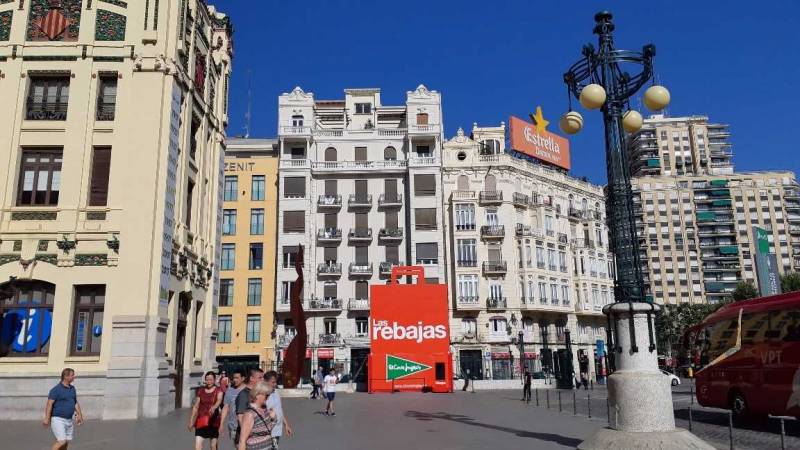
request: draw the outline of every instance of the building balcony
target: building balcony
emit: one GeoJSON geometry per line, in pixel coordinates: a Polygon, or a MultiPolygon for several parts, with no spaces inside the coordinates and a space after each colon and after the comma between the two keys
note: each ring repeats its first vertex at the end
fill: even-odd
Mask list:
{"type": "Polygon", "coordinates": [[[518,237],[535,237],[542,238],[545,236],[540,229],[536,229],[530,226],[521,224],[517,224],[515,228],[515,235],[518,237]]]}
{"type": "Polygon", "coordinates": [[[477,267],[477,260],[469,259],[460,259],[456,261],[457,263],[457,267],[464,267],[468,268],[477,267]]]}
{"type": "Polygon", "coordinates": [[[596,247],[594,242],[595,241],[582,238],[576,238],[571,240],[571,245],[576,248],[582,248],[593,249],[596,247]]]}
{"type": "Polygon", "coordinates": [[[383,173],[390,172],[405,172],[407,168],[407,161],[403,160],[377,160],[373,161],[365,160],[363,161],[318,161],[312,162],[310,166],[314,173],[350,173],[379,172],[383,173]]]}
{"type": "Polygon", "coordinates": [[[350,243],[368,243],[372,241],[372,228],[352,228],[349,233],[348,238],[350,243]]]}
{"type": "Polygon", "coordinates": [[[482,264],[482,270],[485,275],[499,275],[507,273],[507,261],[484,261],[482,264]]]}
{"type": "Polygon", "coordinates": [[[379,197],[378,206],[381,208],[398,208],[403,206],[403,195],[398,193],[399,194],[381,194],[379,197]]]}
{"type": "Polygon", "coordinates": [[[310,169],[310,161],[307,159],[290,159],[284,158],[279,161],[279,169],[310,169]]]}
{"type": "Polygon", "coordinates": [[[503,239],[505,235],[505,230],[504,225],[486,225],[481,227],[481,237],[485,239],[503,239]]]}
{"type": "Polygon", "coordinates": [[[391,262],[385,261],[379,263],[379,274],[385,276],[386,276],[390,275],[393,267],[405,265],[401,262],[391,262]]]}
{"type": "Polygon", "coordinates": [[[290,311],[290,299],[288,298],[280,298],[276,299],[276,311],[281,312],[285,312],[290,311]]]}
{"type": "Polygon", "coordinates": [[[404,235],[404,231],[402,227],[398,228],[380,228],[378,239],[383,242],[402,242],[404,235]]]}
{"type": "Polygon", "coordinates": [[[317,242],[321,244],[337,244],[341,243],[342,239],[342,230],[338,228],[319,228],[317,235],[317,242]]]}
{"type": "Polygon", "coordinates": [[[514,206],[522,208],[527,208],[530,203],[530,196],[523,194],[515,192],[512,197],[512,199],[514,206]]]}
{"type": "Polygon", "coordinates": [[[318,210],[336,210],[341,208],[342,204],[342,200],[341,195],[320,195],[318,198],[318,210]]]}
{"type": "Polygon", "coordinates": [[[295,331],[291,333],[287,333],[281,334],[278,337],[278,347],[284,348],[289,346],[293,339],[294,339],[296,335],[295,331]]]}
{"type": "Polygon", "coordinates": [[[336,277],[341,276],[342,272],[342,264],[337,262],[330,262],[326,263],[320,263],[317,268],[317,273],[319,277],[336,277]]]}
{"type": "Polygon", "coordinates": [[[431,135],[435,136],[441,134],[441,126],[438,124],[412,124],[408,126],[408,133],[415,135],[431,135]]]}
{"type": "Polygon", "coordinates": [[[35,102],[29,99],[27,104],[26,113],[26,120],[64,121],[67,118],[68,102],[35,102]]]}
{"type": "Polygon", "coordinates": [[[511,340],[511,336],[506,332],[490,332],[485,335],[485,341],[488,343],[494,343],[498,344],[503,343],[509,343],[511,340]]]}
{"type": "Polygon", "coordinates": [[[488,297],[486,303],[487,309],[492,310],[503,310],[507,308],[507,297],[488,297]]]}
{"type": "Polygon", "coordinates": [[[456,298],[457,308],[460,310],[467,310],[471,309],[478,310],[482,309],[482,306],[480,302],[480,298],[476,296],[459,296],[456,298]]]}
{"type": "Polygon", "coordinates": [[[440,165],[440,159],[435,156],[411,156],[408,161],[408,167],[421,167],[436,166],[440,165]]]}
{"type": "Polygon", "coordinates": [[[342,310],[343,304],[342,299],[338,298],[317,298],[308,300],[306,307],[306,311],[338,311],[342,310]]]}
{"type": "Polygon", "coordinates": [[[311,127],[305,126],[282,126],[280,135],[283,136],[311,137],[312,133],[311,127]]]}
{"type": "Polygon", "coordinates": [[[365,194],[361,195],[357,194],[350,194],[348,202],[348,206],[353,209],[368,209],[372,207],[372,194],[365,194]]]}
{"type": "Polygon", "coordinates": [[[342,338],[340,334],[336,333],[335,334],[323,333],[324,334],[319,334],[318,338],[317,345],[321,347],[335,347],[341,345],[342,341],[342,338]]]}
{"type": "Polygon", "coordinates": [[[370,302],[369,298],[350,298],[348,304],[348,309],[352,311],[370,311],[370,302]]]}
{"type": "Polygon", "coordinates": [[[570,218],[580,220],[589,220],[591,217],[591,212],[587,210],[584,210],[570,207],[568,210],[568,214],[570,218]]]}
{"type": "Polygon", "coordinates": [[[793,188],[789,189],[785,189],[784,194],[784,198],[787,199],[795,199],[800,200],[800,188],[793,188]]]}
{"type": "Polygon", "coordinates": [[[101,121],[115,121],[116,101],[105,101],[101,98],[98,100],[96,114],[96,120],[101,121]]]}
{"type": "Polygon", "coordinates": [[[800,226],[794,225],[790,225],[789,228],[789,234],[794,235],[800,235],[800,226]]]}
{"type": "Polygon", "coordinates": [[[521,297],[520,300],[520,308],[526,310],[532,310],[537,308],[537,306],[534,298],[530,297],[521,297]]]}
{"type": "Polygon", "coordinates": [[[480,204],[485,205],[495,205],[502,204],[503,200],[503,191],[481,191],[479,195],[479,200],[480,204]]]}
{"type": "Polygon", "coordinates": [[[371,277],[373,273],[373,263],[350,263],[349,268],[349,272],[350,276],[357,277],[371,277]]]}
{"type": "Polygon", "coordinates": [[[557,233],[557,241],[560,243],[564,244],[568,244],[569,240],[568,239],[568,235],[564,233],[557,233]]]}
{"type": "Polygon", "coordinates": [[[470,200],[474,201],[476,198],[476,192],[467,190],[455,190],[457,191],[452,191],[451,196],[451,200],[461,201],[470,200]]]}

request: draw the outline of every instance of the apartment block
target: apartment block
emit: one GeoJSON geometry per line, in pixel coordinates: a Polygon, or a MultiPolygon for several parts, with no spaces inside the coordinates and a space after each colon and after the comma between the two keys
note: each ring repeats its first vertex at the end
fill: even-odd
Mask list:
{"type": "Polygon", "coordinates": [[[295,278],[294,261],[299,247],[303,245],[305,258],[303,294],[310,348],[309,365],[337,366],[363,380],[366,376],[365,360],[369,352],[369,285],[387,282],[393,266],[411,264],[424,266],[428,282],[445,282],[441,180],[442,111],[440,94],[421,85],[408,93],[402,105],[383,105],[380,89],[345,89],[343,99],[323,100],[298,88],[279,97],[278,147],[280,156],[279,171],[278,262],[276,281],[276,327],[278,359],[295,334],[295,327],[289,315],[289,294],[295,278]]]}
{"type": "Polygon", "coordinates": [[[219,257],[218,213],[221,208],[222,159],[227,119],[227,81],[231,70],[232,28],[229,18],[199,0],[179,2],[59,1],[32,0],[16,2],[0,1],[0,93],[4,106],[0,112],[0,155],[3,162],[0,192],[0,315],[12,338],[0,345],[0,419],[40,419],[47,394],[65,366],[75,369],[81,406],[87,418],[128,419],[158,416],[189,405],[204,371],[213,368],[219,257]]]}
{"type": "Polygon", "coordinates": [[[751,172],[728,175],[656,176],[633,178],[633,184],[638,220],[638,232],[643,268],[650,291],[657,302],[672,304],[683,302],[716,302],[730,296],[738,282],[745,280],[758,284],[758,275],[754,265],[755,245],[752,226],[757,226],[769,231],[770,251],[777,256],[779,274],[800,269],[800,188],[793,172],[751,172]]]}
{"type": "MultiPolygon", "coordinates": [[[[462,130],[444,145],[442,175],[451,319],[451,336],[457,365],[462,373],[481,379],[519,379],[520,357],[535,371],[552,365],[547,355],[565,346],[569,330],[574,356],[584,355],[594,362],[594,346],[598,340],[606,340],[603,306],[613,301],[613,256],[609,251],[608,232],[605,222],[605,205],[602,187],[571,177],[562,170],[521,159],[506,149],[506,126],[502,124],[496,127],[474,127],[468,137],[462,130]]],[[[590,372],[600,372],[593,363],[590,372]]]]}
{"type": "Polygon", "coordinates": [[[657,176],[728,175],[733,173],[732,146],[729,140],[730,135],[727,124],[710,123],[707,116],[695,116],[671,118],[660,115],[654,115],[644,120],[643,128],[629,136],[627,148],[631,174],[633,177],[644,176],[657,176]]]}
{"type": "Polygon", "coordinates": [[[275,300],[275,267],[277,256],[278,174],[277,139],[228,139],[224,167],[221,252],[217,344],[217,363],[230,373],[231,369],[257,366],[271,369],[275,360],[274,340],[272,336],[275,300]]]}

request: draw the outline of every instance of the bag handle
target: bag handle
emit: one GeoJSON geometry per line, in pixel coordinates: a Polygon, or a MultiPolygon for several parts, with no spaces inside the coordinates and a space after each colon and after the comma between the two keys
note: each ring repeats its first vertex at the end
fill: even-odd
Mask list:
{"type": "Polygon", "coordinates": [[[394,266],[391,271],[390,284],[398,284],[397,277],[406,276],[417,276],[417,284],[420,285],[426,284],[424,274],[425,276],[424,266],[394,266]]]}

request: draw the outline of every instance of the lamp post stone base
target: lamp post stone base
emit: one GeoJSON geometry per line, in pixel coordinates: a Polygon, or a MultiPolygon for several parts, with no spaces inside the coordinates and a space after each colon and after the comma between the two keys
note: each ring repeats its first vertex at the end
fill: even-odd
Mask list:
{"type": "Polygon", "coordinates": [[[637,302],[631,303],[619,302],[604,307],[604,313],[610,317],[615,340],[609,350],[615,352],[616,370],[608,378],[608,391],[610,408],[609,427],[601,430],[577,447],[581,450],[607,450],[615,449],[638,450],[713,450],[714,448],[686,430],[675,428],[670,379],[658,369],[653,322],[661,307],[653,304],[637,302]]]}
{"type": "Polygon", "coordinates": [[[580,444],[577,448],[581,450],[617,450],[621,449],[654,450],[715,450],[715,448],[702,440],[685,429],[674,429],[670,431],[636,432],[627,432],[606,428],[598,431],[592,437],[580,444]]]}

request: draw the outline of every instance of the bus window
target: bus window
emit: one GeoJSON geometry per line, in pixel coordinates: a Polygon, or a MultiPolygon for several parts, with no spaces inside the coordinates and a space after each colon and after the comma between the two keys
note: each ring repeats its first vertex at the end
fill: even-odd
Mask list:
{"type": "Polygon", "coordinates": [[[742,343],[743,345],[756,343],[763,340],[763,332],[766,331],[768,319],[768,313],[758,313],[752,314],[743,314],[742,319],[742,343]]]}
{"type": "Polygon", "coordinates": [[[765,340],[769,342],[779,342],[782,333],[781,332],[786,323],[785,315],[785,311],[769,311],[769,318],[768,323],[769,329],[765,333],[765,340]]]}
{"type": "Polygon", "coordinates": [[[736,345],[736,340],[738,328],[738,317],[737,319],[721,321],[710,325],[705,329],[705,340],[701,350],[701,364],[704,366],[710,363],[728,350],[736,345]]]}
{"type": "Polygon", "coordinates": [[[791,310],[787,312],[788,319],[784,328],[785,333],[783,337],[782,336],[782,341],[787,342],[800,342],[800,310],[791,310]]]}

